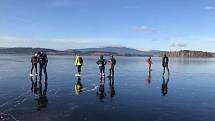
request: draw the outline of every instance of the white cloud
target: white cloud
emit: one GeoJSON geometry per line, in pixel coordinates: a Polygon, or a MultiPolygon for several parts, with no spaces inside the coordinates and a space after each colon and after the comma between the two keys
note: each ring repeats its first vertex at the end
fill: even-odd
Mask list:
{"type": "Polygon", "coordinates": [[[182,48],[187,47],[187,44],[186,44],[182,42],[173,42],[173,44],[172,42],[170,46],[173,47],[177,47],[182,48]]]}
{"type": "Polygon", "coordinates": [[[117,42],[118,40],[119,39],[109,38],[62,38],[44,39],[39,39],[25,38],[10,36],[0,36],[0,47],[36,47],[47,48],[64,50],[65,49],[84,48],[98,47],[107,46],[122,46],[117,42]]]}
{"type": "Polygon", "coordinates": [[[133,31],[138,32],[153,32],[157,31],[153,28],[146,26],[135,26],[134,28],[133,26],[133,31]]]}
{"type": "Polygon", "coordinates": [[[150,49],[144,48],[139,48],[136,50],[145,51],[150,51],[150,49]]]}
{"type": "Polygon", "coordinates": [[[205,6],[204,9],[207,10],[215,10],[215,6],[205,6]]]}
{"type": "Polygon", "coordinates": [[[215,43],[215,39],[213,40],[208,40],[209,43],[215,43]]]}
{"type": "Polygon", "coordinates": [[[153,39],[150,41],[154,42],[158,42],[160,40],[158,39],[153,39]]]}

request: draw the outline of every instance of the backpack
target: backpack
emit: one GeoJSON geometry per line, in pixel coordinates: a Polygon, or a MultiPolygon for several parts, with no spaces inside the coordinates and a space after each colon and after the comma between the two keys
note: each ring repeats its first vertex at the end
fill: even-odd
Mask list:
{"type": "Polygon", "coordinates": [[[83,61],[82,56],[81,58],[80,56],[79,61],[82,65],[83,61]]]}

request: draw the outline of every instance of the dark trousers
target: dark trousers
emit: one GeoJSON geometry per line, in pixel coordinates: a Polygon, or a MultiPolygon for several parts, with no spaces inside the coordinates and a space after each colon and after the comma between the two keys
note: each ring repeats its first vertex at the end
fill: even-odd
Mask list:
{"type": "Polygon", "coordinates": [[[81,65],[77,65],[77,69],[79,74],[81,73],[81,68],[82,66],[81,65]]]}
{"type": "Polygon", "coordinates": [[[114,76],[114,67],[113,67],[109,69],[109,76],[112,76],[110,75],[114,76]]]}
{"type": "Polygon", "coordinates": [[[105,73],[105,67],[101,66],[98,68],[100,69],[100,73],[105,73]]]}
{"type": "Polygon", "coordinates": [[[169,70],[168,65],[164,66],[163,67],[163,76],[165,73],[165,69],[167,69],[169,75],[169,70]]]}
{"type": "Polygon", "coordinates": [[[33,64],[32,62],[31,75],[33,72],[34,67],[35,69],[37,74],[37,64],[33,64]]]}
{"type": "Polygon", "coordinates": [[[47,80],[47,72],[46,67],[47,69],[47,64],[40,63],[39,66],[39,71],[40,81],[42,78],[42,69],[45,75],[45,80],[47,80]]]}

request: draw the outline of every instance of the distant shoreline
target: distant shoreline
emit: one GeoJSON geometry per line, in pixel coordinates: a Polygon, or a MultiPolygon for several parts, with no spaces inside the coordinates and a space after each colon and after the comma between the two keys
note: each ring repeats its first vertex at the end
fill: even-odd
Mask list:
{"type": "Polygon", "coordinates": [[[0,48],[0,54],[3,55],[31,55],[37,52],[41,51],[47,53],[48,55],[67,56],[74,56],[78,54],[82,56],[98,56],[102,55],[107,56],[112,55],[116,56],[129,57],[149,57],[147,56],[159,57],[163,56],[165,54],[170,57],[183,58],[210,58],[215,57],[215,53],[199,51],[184,50],[178,51],[161,51],[157,50],[151,51],[142,51],[130,48],[122,47],[115,47],[95,48],[77,49],[73,49],[61,51],[52,49],[42,48],[25,48],[20,47],[16,48],[0,48]]]}
{"type": "MultiPolygon", "coordinates": [[[[0,55],[11,56],[32,56],[32,54],[4,54],[0,53],[0,55]]],[[[211,57],[180,57],[168,56],[171,58],[215,58],[215,56],[211,57]]],[[[75,57],[75,55],[71,55],[67,54],[63,55],[64,54],[46,54],[49,56],[71,56],[75,57]]],[[[132,57],[130,58],[135,57],[149,57],[147,56],[128,56],[118,55],[114,55],[117,57],[132,57]]],[[[90,57],[97,57],[100,55],[83,55],[81,56],[90,57]]],[[[158,58],[163,56],[152,56],[158,58]]],[[[104,56],[108,56],[110,55],[106,55],[104,56]]]]}

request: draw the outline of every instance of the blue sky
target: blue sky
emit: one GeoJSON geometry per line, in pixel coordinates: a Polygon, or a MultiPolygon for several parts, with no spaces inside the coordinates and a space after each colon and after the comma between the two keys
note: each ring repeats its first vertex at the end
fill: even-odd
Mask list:
{"type": "Polygon", "coordinates": [[[44,47],[58,49],[64,49],[112,46],[124,46],[144,50],[174,50],[187,49],[209,51],[215,52],[215,0],[122,0],[42,0],[0,0],[0,47],[15,47],[19,46],[28,47],[44,47]]]}

